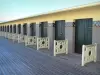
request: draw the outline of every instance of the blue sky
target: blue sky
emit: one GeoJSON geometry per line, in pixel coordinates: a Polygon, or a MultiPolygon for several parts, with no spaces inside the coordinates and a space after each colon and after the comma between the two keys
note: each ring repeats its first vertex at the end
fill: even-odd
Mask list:
{"type": "Polygon", "coordinates": [[[7,21],[11,20],[25,17],[37,14],[43,13],[54,10],[66,8],[75,6],[79,6],[79,5],[91,3],[100,1],[100,0],[0,0],[0,22],[7,21]]]}

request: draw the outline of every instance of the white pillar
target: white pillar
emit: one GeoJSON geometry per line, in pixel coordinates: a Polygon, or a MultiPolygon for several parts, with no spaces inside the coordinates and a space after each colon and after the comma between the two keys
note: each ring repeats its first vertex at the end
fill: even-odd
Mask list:
{"type": "Polygon", "coordinates": [[[49,47],[50,45],[49,49],[51,50],[52,54],[52,55],[56,53],[52,53],[54,52],[54,40],[55,36],[54,38],[55,34],[54,31],[53,22],[49,23],[48,24],[48,31],[49,43],[49,47]]]}
{"type": "Polygon", "coordinates": [[[16,34],[18,34],[18,25],[16,25],[16,34]]]}
{"type": "Polygon", "coordinates": [[[23,24],[21,24],[21,35],[24,35],[23,28],[23,24]]]}
{"type": "Polygon", "coordinates": [[[84,66],[85,62],[84,64],[84,55],[85,45],[83,45],[82,48],[82,62],[81,66],[84,66]]]}
{"type": "Polygon", "coordinates": [[[27,36],[30,36],[30,23],[27,23],[27,36]]]}
{"type": "Polygon", "coordinates": [[[39,27],[39,23],[36,23],[36,36],[39,37],[40,35],[39,27]]]}

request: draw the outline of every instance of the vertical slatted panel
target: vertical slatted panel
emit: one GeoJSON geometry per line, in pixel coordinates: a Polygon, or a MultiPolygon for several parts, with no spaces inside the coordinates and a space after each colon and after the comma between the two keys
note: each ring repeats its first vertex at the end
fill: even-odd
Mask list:
{"type": "Polygon", "coordinates": [[[65,20],[58,20],[60,21],[55,21],[55,40],[65,40],[65,20]]]}
{"type": "Polygon", "coordinates": [[[85,43],[86,41],[85,45],[92,44],[92,19],[88,19],[87,21],[86,19],[85,30],[86,35],[85,38],[85,43]]]}
{"type": "Polygon", "coordinates": [[[16,33],[16,25],[14,25],[13,28],[14,33],[16,33]]]}
{"type": "Polygon", "coordinates": [[[23,26],[23,31],[24,35],[27,35],[27,26],[26,22],[23,26]]]}
{"type": "Polygon", "coordinates": [[[1,32],[2,30],[2,25],[1,27],[1,32]]]}
{"type": "Polygon", "coordinates": [[[9,32],[9,26],[7,26],[7,32],[9,32]]]}
{"type": "Polygon", "coordinates": [[[41,22],[39,28],[40,32],[40,36],[43,37],[47,37],[47,34],[48,30],[47,32],[48,22],[41,22]]]}
{"type": "Polygon", "coordinates": [[[3,27],[3,32],[4,30],[4,25],[3,27]]]}
{"type": "Polygon", "coordinates": [[[10,25],[10,33],[12,33],[12,25],[10,25]]]}
{"type": "Polygon", "coordinates": [[[22,33],[21,32],[21,24],[19,24],[18,27],[18,34],[22,33]]]}
{"type": "Polygon", "coordinates": [[[36,23],[31,23],[30,26],[30,34],[31,36],[35,36],[36,34],[36,23]]]}
{"type": "Polygon", "coordinates": [[[43,24],[43,31],[44,37],[45,37],[49,36],[47,34],[47,30],[48,24],[49,23],[45,22],[43,24]]]}
{"type": "Polygon", "coordinates": [[[92,44],[92,19],[77,19],[75,22],[76,25],[75,30],[75,52],[78,53],[82,53],[82,45],[84,44],[85,45],[92,44]]]}
{"type": "Polygon", "coordinates": [[[6,31],[6,25],[5,27],[5,33],[6,31]]]}

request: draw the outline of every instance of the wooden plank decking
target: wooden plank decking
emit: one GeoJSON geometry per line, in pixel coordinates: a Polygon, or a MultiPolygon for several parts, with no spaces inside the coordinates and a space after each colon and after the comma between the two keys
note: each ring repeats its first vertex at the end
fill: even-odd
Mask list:
{"type": "Polygon", "coordinates": [[[100,64],[99,62],[95,63],[91,63],[87,65],[89,66],[82,67],[78,64],[76,62],[77,60],[81,62],[80,58],[75,60],[73,55],[53,57],[54,56],[47,55],[47,54],[40,51],[36,51],[35,49],[32,49],[28,47],[25,47],[24,45],[16,43],[13,43],[11,40],[5,39],[2,37],[0,37],[0,75],[100,75],[100,64]],[[72,64],[75,63],[77,64],[72,64]]]}

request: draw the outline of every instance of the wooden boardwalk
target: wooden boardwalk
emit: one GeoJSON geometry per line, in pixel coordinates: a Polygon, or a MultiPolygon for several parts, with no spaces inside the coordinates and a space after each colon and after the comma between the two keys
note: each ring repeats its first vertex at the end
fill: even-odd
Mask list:
{"type": "Polygon", "coordinates": [[[99,62],[95,63],[91,63],[84,67],[81,67],[79,62],[81,62],[80,56],[78,59],[78,56],[74,55],[69,55],[54,57],[47,54],[43,52],[39,51],[36,50],[28,47],[25,47],[23,44],[13,43],[11,40],[5,39],[2,37],[0,37],[0,75],[100,75],[100,64],[99,62]]]}

